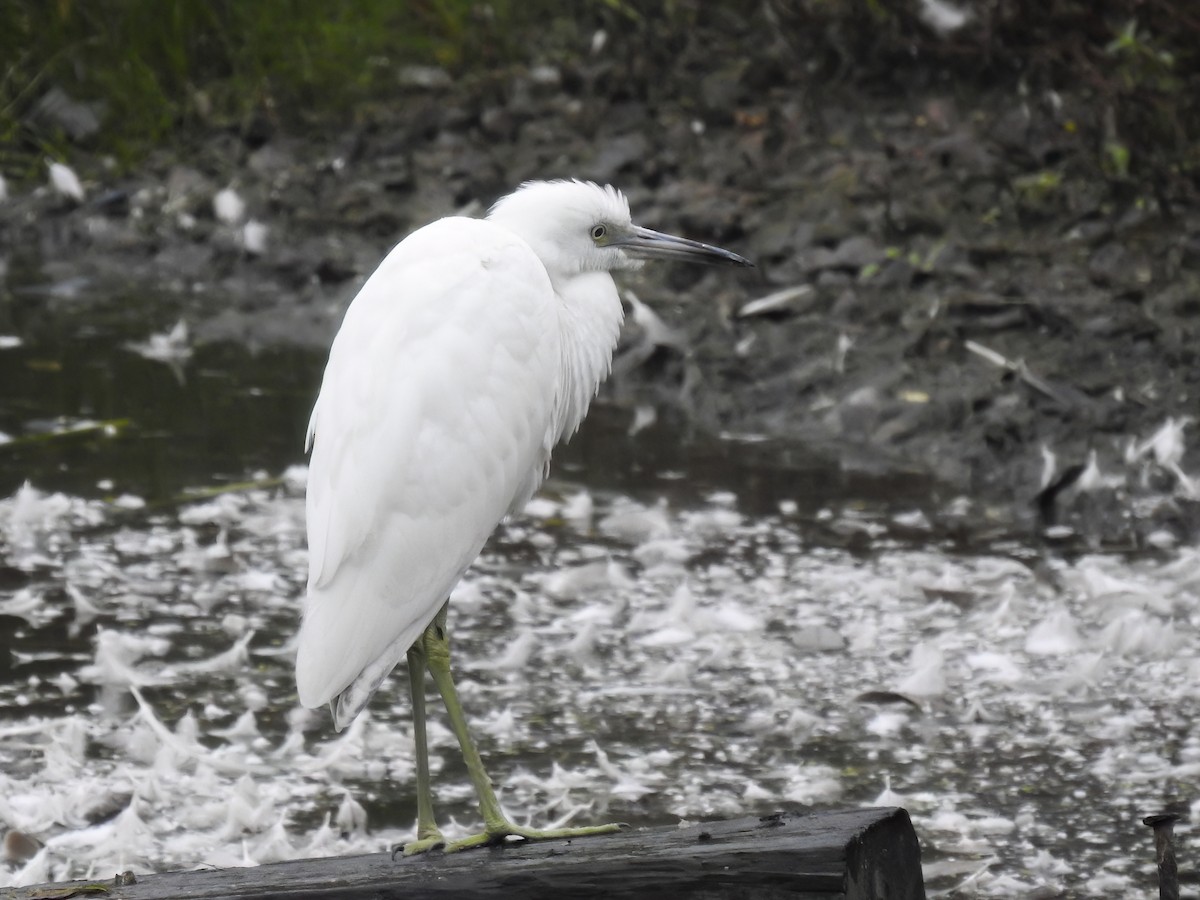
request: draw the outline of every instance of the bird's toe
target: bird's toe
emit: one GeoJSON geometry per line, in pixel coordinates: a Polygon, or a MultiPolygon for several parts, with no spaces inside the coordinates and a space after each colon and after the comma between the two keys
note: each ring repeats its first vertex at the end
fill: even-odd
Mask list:
{"type": "Polygon", "coordinates": [[[395,845],[390,852],[394,860],[398,855],[413,856],[444,849],[447,842],[439,832],[407,843],[395,845]]]}

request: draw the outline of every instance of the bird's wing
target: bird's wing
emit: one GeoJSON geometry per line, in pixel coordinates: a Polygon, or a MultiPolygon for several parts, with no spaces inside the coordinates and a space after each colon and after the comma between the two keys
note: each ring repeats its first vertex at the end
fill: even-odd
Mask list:
{"type": "Polygon", "coordinates": [[[298,643],[297,680],[301,702],[312,707],[328,701],[355,682],[362,704],[428,624],[508,508],[530,495],[542,477],[554,437],[554,410],[560,355],[557,302],[543,266],[527,245],[496,224],[453,217],[423,228],[396,247],[355,298],[335,339],[310,426],[311,456],[307,501],[310,572],[305,614],[298,643]]]}

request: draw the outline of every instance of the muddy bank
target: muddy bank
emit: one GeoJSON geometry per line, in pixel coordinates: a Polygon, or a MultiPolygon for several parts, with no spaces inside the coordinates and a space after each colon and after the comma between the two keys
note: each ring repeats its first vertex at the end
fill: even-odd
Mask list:
{"type": "Polygon", "coordinates": [[[3,285],[0,332],[21,333],[44,303],[71,304],[86,324],[88,301],[134,284],[167,290],[163,328],[182,314],[199,340],[326,346],[346,303],[389,247],[414,227],[445,213],[481,214],[491,201],[525,179],[574,176],[618,185],[628,194],[637,221],[729,247],[759,262],[751,274],[657,266],[623,282],[673,330],[652,349],[635,323],[608,391],[626,401],[657,403],[660,415],[712,433],[767,435],[820,448],[854,469],[933,476],[943,488],[936,507],[963,493],[976,499],[975,516],[1034,534],[1057,522],[1057,537],[1118,547],[1163,546],[1195,537],[1200,518],[1188,473],[1200,468],[1187,426],[1200,384],[1195,347],[1200,306],[1200,213],[1189,204],[1104,180],[1075,122],[1090,115],[1083,97],[965,88],[932,72],[886,88],[812,82],[775,47],[759,61],[736,60],[701,77],[694,65],[670,84],[647,83],[600,52],[574,64],[528,68],[456,84],[439,70],[411,70],[393,102],[357,111],[354,122],[296,134],[264,120],[237,132],[217,131],[151,157],[134,173],[117,175],[83,154],[73,162],[84,180],[86,199],[72,202],[48,188],[12,185],[0,209],[3,285]],[[1062,491],[1038,511],[1034,496],[1066,474],[1062,491]]]}

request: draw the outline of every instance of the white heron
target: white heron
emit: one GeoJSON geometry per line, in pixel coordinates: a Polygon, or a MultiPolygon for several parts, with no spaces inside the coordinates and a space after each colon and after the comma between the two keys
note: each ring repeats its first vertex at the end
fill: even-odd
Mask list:
{"type": "Polygon", "coordinates": [[[311,453],[306,509],[310,568],[295,669],[299,699],[308,708],[328,703],[339,731],[360,712],[391,670],[406,656],[413,707],[418,790],[417,839],[403,848],[407,855],[441,847],[451,852],[516,837],[534,840],[608,833],[622,825],[533,830],[506,820],[472,739],[451,677],[447,617],[448,595],[506,514],[521,510],[547,474],[552,447],[575,432],[610,367],[624,312],[610,271],[637,268],[646,257],[750,266],[733,252],[633,225],[625,196],[615,189],[577,181],[528,182],[495,204],[485,219],[445,217],[412,233],[390,252],[350,305],[334,341],[306,437],[311,453]],[[427,668],[445,704],[478,797],[484,832],[446,844],[433,815],[425,724],[425,673],[427,668]]]}

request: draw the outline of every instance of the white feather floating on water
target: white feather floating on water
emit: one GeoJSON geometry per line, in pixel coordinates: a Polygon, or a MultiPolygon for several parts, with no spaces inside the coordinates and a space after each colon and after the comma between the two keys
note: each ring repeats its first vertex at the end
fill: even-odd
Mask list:
{"type": "Polygon", "coordinates": [[[1061,607],[1031,629],[1024,644],[1027,653],[1046,656],[1065,655],[1076,652],[1083,647],[1083,641],[1079,633],[1078,626],[1068,610],[1061,607]]]}
{"type": "MultiPolygon", "coordinates": [[[[71,512],[73,503],[62,493],[46,494],[33,487],[29,481],[25,481],[0,511],[0,532],[11,546],[34,554],[44,536],[60,529],[71,512]]],[[[23,568],[22,561],[17,559],[17,568],[23,568]]]]}
{"type": "Polygon", "coordinates": [[[612,560],[610,556],[569,568],[552,572],[540,578],[542,589],[547,595],[556,599],[571,599],[589,596],[618,589],[632,587],[635,583],[625,568],[612,560]]]}
{"type": "Polygon", "coordinates": [[[21,618],[25,620],[27,624],[33,625],[37,623],[40,617],[36,613],[46,610],[42,595],[28,587],[23,587],[6,599],[0,600],[0,615],[21,618]]]}
{"type": "Polygon", "coordinates": [[[922,642],[912,649],[910,660],[910,674],[900,682],[896,689],[899,694],[919,699],[926,699],[940,696],[946,692],[946,681],[944,672],[945,660],[943,652],[935,645],[929,642],[922,642]]]}
{"type": "Polygon", "coordinates": [[[1112,620],[1100,633],[1098,642],[1116,654],[1140,657],[1157,658],[1170,657],[1178,647],[1181,639],[1178,630],[1172,622],[1154,618],[1142,610],[1132,609],[1125,611],[1112,620]]]}
{"type": "Polygon", "coordinates": [[[594,512],[595,504],[591,494],[585,490],[580,490],[564,500],[560,512],[561,517],[578,530],[586,530],[590,528],[594,512]]]}
{"type": "Polygon", "coordinates": [[[1165,468],[1177,467],[1181,461],[1186,449],[1183,436],[1184,429],[1193,422],[1192,416],[1184,416],[1178,419],[1170,417],[1148,438],[1139,444],[1131,442],[1126,454],[1126,462],[1135,462],[1148,455],[1152,456],[1157,464],[1165,468]]]}
{"type": "Polygon", "coordinates": [[[626,433],[631,437],[635,436],[641,431],[648,427],[652,426],[657,420],[657,410],[653,405],[647,404],[640,404],[636,407],[633,420],[626,433]]]}
{"type": "Polygon", "coordinates": [[[46,882],[52,880],[51,875],[49,851],[46,847],[42,847],[13,877],[10,883],[15,887],[23,887],[46,882]]]}
{"type": "Polygon", "coordinates": [[[170,642],[161,637],[123,632],[110,629],[100,629],[96,639],[96,652],[94,662],[81,668],[79,672],[80,679],[94,684],[111,685],[136,691],[136,687],[160,684],[158,676],[137,666],[137,662],[147,656],[162,657],[170,648],[170,642]]]}
{"type": "Polygon", "coordinates": [[[1040,477],[1038,491],[1044,490],[1052,481],[1057,471],[1057,456],[1044,442],[1040,447],[1040,451],[1042,458],[1042,469],[1040,477]]]}
{"type": "Polygon", "coordinates": [[[682,332],[667,325],[654,310],[644,303],[631,291],[627,290],[621,295],[631,308],[630,320],[642,331],[637,343],[625,350],[614,360],[613,373],[617,375],[634,370],[652,356],[657,347],[669,347],[682,351],[686,350],[687,342],[682,332]]]}
{"type": "Polygon", "coordinates": [[[366,809],[347,791],[344,795],[336,813],[335,820],[337,827],[343,835],[354,835],[367,833],[368,815],[366,809]]]}
{"type": "Polygon", "coordinates": [[[250,629],[228,649],[206,659],[177,663],[165,668],[159,675],[164,678],[169,677],[172,682],[181,678],[201,674],[232,673],[243,669],[249,661],[249,644],[256,633],[250,629]]]}
{"type": "MultiPolygon", "coordinates": [[[[617,501],[606,491],[577,495],[583,522],[629,511],[608,526],[633,537],[612,539],[518,516],[467,583],[478,598],[453,602],[455,620],[477,659],[498,659],[519,634],[535,635],[538,653],[520,675],[467,680],[464,700],[494,742],[511,747],[509,772],[502,772],[505,800],[539,820],[578,813],[580,798],[595,803],[589,821],[615,818],[644,789],[638,809],[688,818],[773,810],[783,798],[871,800],[854,772],[877,765],[866,790],[880,791],[884,771],[904,787],[920,830],[943,824],[954,865],[977,865],[970,853],[1021,855],[993,801],[1011,787],[989,764],[1044,752],[1046,745],[1080,760],[1112,747],[1103,767],[1067,766],[1048,773],[1049,790],[1103,789],[1095,829],[1110,842],[1085,852],[1084,866],[1109,856],[1116,827],[1105,816],[1141,803],[1166,774],[1186,778],[1190,759],[1165,767],[1149,711],[1182,709],[1200,676],[1192,602],[1200,587],[1200,552],[1185,547],[1174,560],[1089,557],[1054,562],[1055,588],[1010,557],[972,557],[880,544],[868,560],[811,542],[794,521],[744,511],[726,494],[659,509],[617,501]],[[846,714],[838,698],[900,681],[916,673],[921,640],[940,650],[953,704],[926,718],[907,708],[846,714]],[[586,735],[597,709],[651,737],[608,742],[606,768],[586,753],[570,771],[554,764],[540,747],[543,717],[586,735]],[[547,600],[541,579],[609,556],[625,576],[582,596],[547,600]],[[1064,658],[1026,651],[1033,627],[1069,610],[1084,648],[1064,658]],[[813,739],[839,748],[832,770],[778,764],[813,739]],[[947,773],[930,762],[961,736],[980,765],[947,773]],[[644,648],[640,636],[668,637],[683,626],[695,636],[690,643],[644,648]],[[819,646],[806,637],[818,629],[855,641],[855,650],[819,646]],[[539,535],[552,537],[516,567],[507,550],[539,535]],[[570,669],[591,659],[596,671],[578,678],[570,669]],[[962,593],[971,602],[946,603],[937,591],[962,593]],[[698,725],[662,743],[658,733],[698,725]]],[[[63,698],[52,680],[11,686],[46,708],[57,702],[81,711],[41,715],[15,706],[16,723],[0,727],[0,820],[49,840],[38,882],[110,870],[118,852],[140,869],[183,869],[199,860],[222,865],[371,850],[412,838],[408,819],[342,839],[332,821],[351,778],[355,795],[373,770],[411,794],[413,759],[408,704],[383,694],[360,730],[331,735],[326,712],[288,709],[289,649],[259,646],[236,672],[191,673],[183,683],[153,689],[162,709],[194,708],[176,727],[156,725],[119,703],[85,709],[87,684],[63,698]],[[121,829],[89,813],[100,798],[111,816],[128,806],[131,792],[137,798],[121,829]],[[228,774],[160,739],[162,727],[183,747],[225,760],[228,774]],[[264,765],[251,786],[235,762],[264,765]]],[[[74,497],[49,502],[31,491],[26,521],[46,558],[31,587],[70,619],[73,585],[101,607],[100,623],[169,642],[168,654],[136,663],[143,675],[169,676],[181,661],[206,660],[255,628],[261,637],[294,624],[289,591],[245,590],[245,586],[297,585],[303,504],[297,490],[244,493],[153,516],[104,520],[120,527],[80,530],[81,513],[93,508],[74,497]],[[203,585],[233,613],[201,616],[191,595],[203,585]],[[211,578],[198,552],[215,545],[214,558],[237,563],[211,578]],[[180,592],[154,592],[155,584],[181,584],[180,592]]],[[[475,815],[461,768],[443,770],[446,834],[456,837],[475,815]]],[[[429,734],[435,768],[451,757],[453,738],[436,715],[429,734]]],[[[1045,815],[1033,794],[1011,813],[1021,831],[1045,815]]],[[[979,878],[980,894],[1003,896],[997,874],[979,878]]],[[[4,533],[17,500],[0,498],[0,533],[4,533]]],[[[82,664],[67,645],[58,651],[76,679],[82,664]]],[[[16,869],[0,865],[0,887],[10,887],[16,869]]],[[[1133,872],[1137,863],[1122,853],[1111,864],[1133,872]]],[[[108,692],[124,703],[130,691],[115,685],[108,692]]],[[[110,504],[96,502],[102,518],[116,515],[110,504]]],[[[550,506],[573,504],[569,491],[550,506]]]]}
{"type": "Polygon", "coordinates": [[[1025,676],[1019,665],[1007,654],[994,651],[982,651],[970,654],[966,658],[967,665],[977,672],[981,673],[980,678],[985,681],[1012,684],[1020,683],[1025,676]]]}
{"type": "Polygon", "coordinates": [[[202,744],[190,733],[191,727],[181,727],[191,714],[183,718],[173,733],[156,715],[151,705],[145,700],[137,686],[130,686],[129,690],[138,704],[141,718],[147,724],[163,746],[184,758],[190,758],[221,774],[267,774],[270,770],[265,766],[249,760],[241,760],[209,749],[202,744]]]}
{"type": "Polygon", "coordinates": [[[790,764],[782,767],[780,773],[785,780],[780,796],[784,800],[804,805],[812,805],[837,801],[841,796],[844,789],[837,769],[823,764],[812,763],[808,764],[790,764]]]}
{"type": "Polygon", "coordinates": [[[1159,590],[1131,578],[1114,575],[1096,559],[1086,558],[1078,563],[1071,572],[1065,574],[1064,581],[1079,590],[1094,603],[1107,605],[1112,608],[1127,608],[1148,609],[1160,615],[1170,615],[1173,609],[1173,602],[1159,590]]]}
{"type": "Polygon", "coordinates": [[[523,631],[511,640],[500,657],[477,663],[469,667],[478,670],[490,670],[502,673],[518,674],[524,672],[538,648],[538,636],[532,631],[523,631]]]}
{"type": "Polygon", "coordinates": [[[1193,479],[1183,471],[1180,464],[1186,451],[1183,432],[1195,419],[1190,416],[1184,416],[1178,419],[1170,416],[1157,431],[1142,443],[1130,442],[1126,452],[1126,461],[1130,463],[1136,462],[1146,456],[1152,456],[1156,464],[1175,475],[1177,480],[1176,493],[1190,499],[1200,498],[1200,490],[1193,479]]]}
{"type": "Polygon", "coordinates": [[[167,364],[173,367],[189,359],[193,352],[190,342],[188,327],[184,320],[180,319],[168,332],[150,334],[144,342],[128,342],[123,346],[128,350],[150,360],[167,364]]]}
{"type": "MultiPolygon", "coordinates": [[[[607,754],[595,740],[590,740],[588,747],[596,755],[598,769],[613,782],[609,792],[611,796],[632,803],[657,790],[657,784],[653,786],[645,783],[640,776],[648,773],[635,774],[625,771],[611,762],[607,754]]],[[[662,783],[661,776],[657,780],[658,784],[662,783]]],[[[630,765],[634,765],[634,760],[630,759],[630,765]]]]}
{"type": "Polygon", "coordinates": [[[885,775],[884,780],[885,784],[884,788],[875,799],[871,806],[878,807],[902,807],[906,805],[906,797],[892,790],[891,778],[890,775],[885,775]]]}
{"type": "Polygon", "coordinates": [[[602,533],[618,539],[633,543],[669,536],[672,530],[665,501],[661,501],[653,507],[644,506],[633,501],[629,501],[616,507],[598,522],[598,528],[602,533]]]}
{"type": "Polygon", "coordinates": [[[1121,488],[1126,484],[1126,477],[1122,474],[1107,475],[1099,468],[1097,451],[1093,449],[1089,451],[1086,465],[1076,483],[1079,490],[1083,492],[1121,488]]]}

